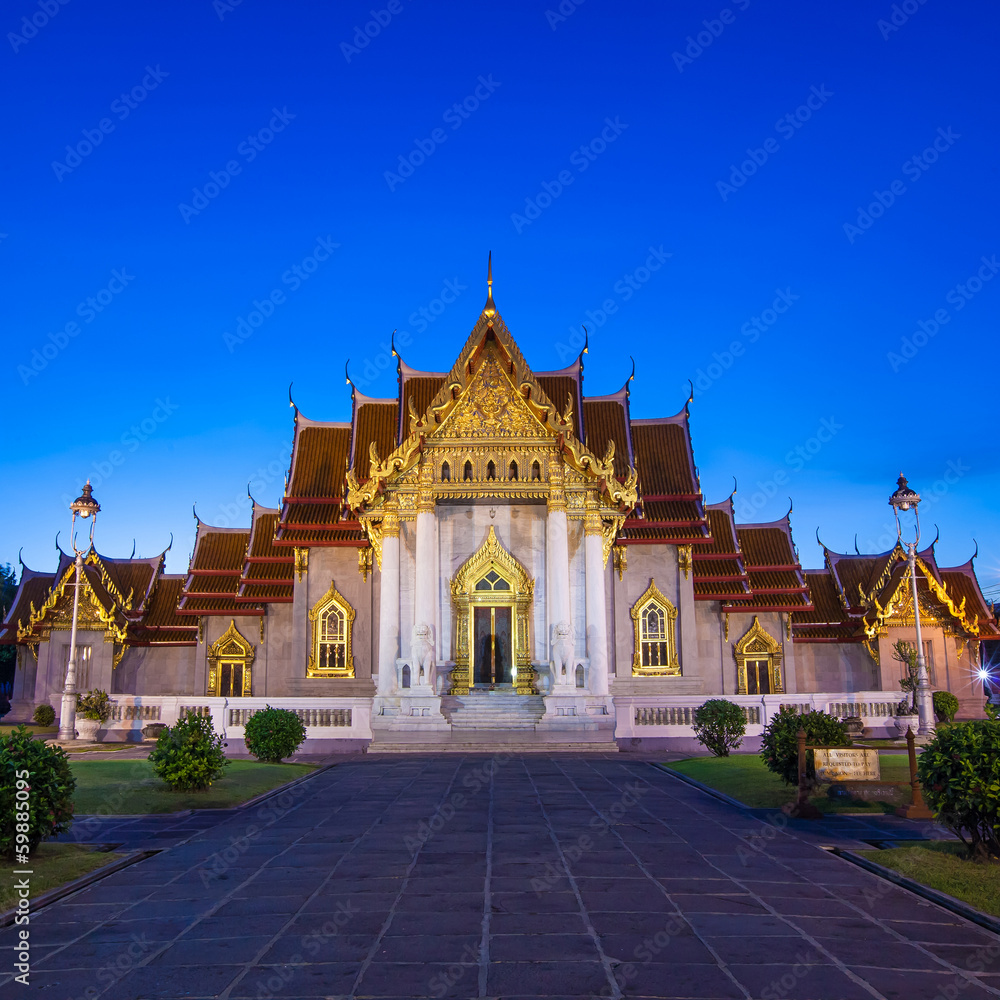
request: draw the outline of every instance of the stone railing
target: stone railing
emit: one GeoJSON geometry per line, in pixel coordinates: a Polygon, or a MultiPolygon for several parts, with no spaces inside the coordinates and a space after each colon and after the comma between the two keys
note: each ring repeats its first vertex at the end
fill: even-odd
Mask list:
{"type": "MultiPolygon", "coordinates": [[[[352,727],[352,711],[349,707],[345,709],[333,708],[291,709],[303,723],[307,730],[311,728],[352,727]]],[[[237,726],[244,727],[249,719],[258,712],[264,710],[260,708],[228,708],[228,726],[237,726]]]]}
{"type": "Polygon", "coordinates": [[[655,735],[651,730],[663,728],[663,736],[693,736],[693,714],[697,708],[712,697],[723,697],[741,707],[747,720],[747,736],[758,736],[769,720],[783,708],[791,708],[800,714],[818,710],[841,717],[858,716],[870,728],[886,728],[891,722],[903,693],[866,691],[845,693],[785,694],[759,696],[737,695],[672,696],[666,695],[639,695],[613,696],[617,719],[616,736],[655,735]]]}
{"type": "Polygon", "coordinates": [[[238,739],[242,737],[246,721],[256,712],[268,706],[289,709],[296,713],[306,727],[308,738],[370,739],[371,700],[367,698],[228,698],[176,696],[116,695],[107,727],[111,739],[138,739],[143,726],[153,722],[172,725],[188,713],[211,719],[216,732],[238,739]]]}

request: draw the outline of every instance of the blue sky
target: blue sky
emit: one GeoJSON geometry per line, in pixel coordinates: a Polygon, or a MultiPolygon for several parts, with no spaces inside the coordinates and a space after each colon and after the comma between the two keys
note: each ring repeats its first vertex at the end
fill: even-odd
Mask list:
{"type": "Polygon", "coordinates": [[[0,253],[4,420],[0,559],[51,567],[55,532],[68,526],[67,505],[89,474],[102,507],[97,546],[110,554],[155,554],[175,535],[168,568],[184,570],[193,539],[192,502],[209,523],[247,523],[246,483],[264,504],[278,503],[292,434],[287,385],[306,416],[347,420],[351,411],[343,364],[372,396],[396,391],[383,344],[409,333],[403,355],[413,367],[448,369],[483,305],[487,251],[494,251],[495,301],[533,368],[560,368],[574,356],[581,323],[591,329],[584,390],[593,395],[618,390],[636,361],[632,416],[673,415],[697,383],[690,425],[707,500],[727,497],[736,476],[741,520],[777,519],[794,499],[793,525],[804,565],[819,565],[815,531],[834,549],[886,549],[894,538],[887,499],[901,468],[924,495],[925,533],[940,525],[939,558],[963,563],[978,538],[983,586],[1000,584],[998,449],[990,384],[1000,302],[995,80],[996,8],[984,2],[825,5],[720,3],[436,3],[419,0],[335,4],[196,1],[150,5],[18,0],[3,9],[0,72],[6,103],[0,253]]]}

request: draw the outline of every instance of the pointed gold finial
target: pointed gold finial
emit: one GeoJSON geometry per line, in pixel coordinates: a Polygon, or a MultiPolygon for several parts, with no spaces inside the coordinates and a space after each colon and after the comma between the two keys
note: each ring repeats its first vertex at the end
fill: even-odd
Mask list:
{"type": "Polygon", "coordinates": [[[487,300],[483,311],[487,316],[492,317],[496,315],[496,310],[492,294],[492,254],[490,250],[488,261],[488,276],[487,281],[488,289],[487,300]]]}

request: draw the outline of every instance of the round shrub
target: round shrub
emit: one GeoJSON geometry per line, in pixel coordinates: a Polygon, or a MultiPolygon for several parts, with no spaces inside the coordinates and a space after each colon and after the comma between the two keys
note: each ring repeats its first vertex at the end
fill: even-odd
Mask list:
{"type": "Polygon", "coordinates": [[[745,734],[746,726],[746,715],[741,707],[725,699],[710,699],[695,710],[693,718],[693,726],[696,738],[716,756],[724,757],[729,755],[731,749],[739,747],[745,734]]]}
{"type": "Polygon", "coordinates": [[[155,773],[175,791],[195,791],[207,789],[213,781],[222,776],[229,762],[224,753],[224,747],[228,745],[214,731],[210,717],[202,716],[190,712],[172,727],[163,731],[158,738],[156,746],[150,754],[149,759],[155,773]]]}
{"type": "Polygon", "coordinates": [[[933,708],[938,720],[942,722],[952,723],[960,706],[959,701],[955,695],[948,691],[935,691],[933,694],[933,708]]]}
{"type": "MultiPolygon", "coordinates": [[[[800,727],[806,731],[806,746],[849,746],[851,742],[846,725],[838,718],[819,711],[814,711],[799,715],[791,706],[783,706],[764,729],[760,754],[766,767],[789,784],[796,785],[798,781],[798,766],[797,733],[800,727]]],[[[812,785],[816,784],[813,754],[808,750],[806,756],[807,780],[812,785]]]]}
{"type": "Polygon", "coordinates": [[[50,726],[54,724],[56,716],[55,711],[51,705],[47,704],[39,704],[36,708],[33,714],[33,719],[34,723],[40,726],[50,726]]]}
{"type": "Polygon", "coordinates": [[[278,709],[268,706],[264,710],[256,712],[246,723],[244,736],[247,750],[261,761],[277,763],[293,754],[305,739],[305,727],[296,713],[286,709],[278,709]]]}
{"type": "Polygon", "coordinates": [[[925,800],[940,820],[962,840],[972,857],[979,860],[1000,856],[1000,722],[989,720],[957,723],[938,731],[932,741],[925,746],[918,759],[918,776],[925,800]]]}
{"type": "Polygon", "coordinates": [[[0,853],[11,859],[25,850],[32,851],[44,840],[68,831],[72,824],[75,781],[70,768],[68,753],[59,745],[51,746],[42,740],[35,740],[27,727],[22,725],[6,736],[0,737],[0,853]],[[28,820],[25,824],[19,807],[26,801],[28,805],[28,820]]]}

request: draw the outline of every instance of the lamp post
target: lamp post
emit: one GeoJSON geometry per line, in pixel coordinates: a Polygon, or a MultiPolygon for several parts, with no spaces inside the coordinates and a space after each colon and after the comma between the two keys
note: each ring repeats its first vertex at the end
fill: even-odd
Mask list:
{"type": "Polygon", "coordinates": [[[921,499],[917,493],[909,488],[906,478],[901,473],[895,491],[888,501],[893,508],[897,529],[898,542],[907,546],[916,634],[916,651],[918,678],[917,697],[917,705],[919,716],[919,736],[931,736],[934,731],[932,700],[923,647],[916,573],[916,551],[920,536],[918,506],[921,499]],[[903,543],[900,513],[913,509],[915,524],[915,536],[912,542],[903,543]]]}
{"type": "Polygon", "coordinates": [[[82,519],[93,518],[90,523],[89,543],[92,547],[96,516],[101,508],[92,495],[92,489],[89,478],[80,495],[70,506],[72,514],[71,542],[75,555],[75,582],[69,656],[61,704],[58,739],[61,743],[74,741],[76,734],[75,726],[77,701],[76,681],[78,612],[83,566],[83,551],[76,546],[76,520],[78,516],[82,519]]]}

